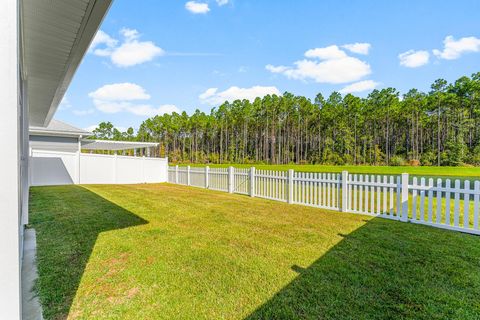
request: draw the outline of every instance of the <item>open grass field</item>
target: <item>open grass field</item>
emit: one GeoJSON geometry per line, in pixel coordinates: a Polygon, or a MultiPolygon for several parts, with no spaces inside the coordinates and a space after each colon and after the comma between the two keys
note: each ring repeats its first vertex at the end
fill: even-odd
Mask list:
{"type": "MultiPolygon", "coordinates": [[[[239,168],[249,168],[253,166],[258,169],[263,170],[285,170],[292,169],[303,172],[321,172],[338,173],[346,170],[353,173],[383,174],[395,174],[408,173],[414,175],[433,177],[443,177],[443,176],[464,178],[468,177],[480,179],[480,167],[441,167],[433,166],[429,167],[425,166],[420,166],[416,167],[410,166],[350,166],[306,165],[297,165],[293,164],[289,165],[275,165],[243,164],[212,164],[208,166],[213,168],[220,167],[226,167],[233,166],[239,168]]],[[[206,165],[191,164],[192,167],[203,167],[206,165]]]]}
{"type": "Polygon", "coordinates": [[[351,214],[329,211],[195,188],[166,184],[161,185],[36,187],[31,190],[31,226],[37,230],[39,280],[36,287],[47,319],[369,319],[478,319],[480,315],[480,237],[422,226],[351,214]]]}

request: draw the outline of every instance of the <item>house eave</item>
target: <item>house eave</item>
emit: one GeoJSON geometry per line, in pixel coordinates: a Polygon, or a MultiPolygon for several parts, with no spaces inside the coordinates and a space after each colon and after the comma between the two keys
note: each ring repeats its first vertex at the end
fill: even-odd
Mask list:
{"type": "Polygon", "coordinates": [[[58,21],[54,19],[47,20],[52,13],[52,9],[60,10],[47,0],[23,0],[23,12],[28,19],[24,18],[23,31],[24,37],[30,41],[25,41],[24,57],[21,58],[24,61],[30,112],[30,125],[43,127],[48,125],[59,106],[72,79],[112,2],[111,0],[90,0],[85,8],[80,8],[83,2],[59,2],[58,5],[70,9],[62,11],[58,21]],[[57,26],[63,23],[70,28],[67,30],[57,26]],[[58,45],[59,41],[62,45],[60,49],[58,45]]]}

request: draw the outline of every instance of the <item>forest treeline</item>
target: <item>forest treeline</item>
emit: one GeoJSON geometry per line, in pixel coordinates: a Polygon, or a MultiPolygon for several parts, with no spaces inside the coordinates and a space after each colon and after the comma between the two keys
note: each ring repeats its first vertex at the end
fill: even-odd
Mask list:
{"type": "Polygon", "coordinates": [[[226,102],[217,108],[213,108],[209,114],[196,110],[191,116],[184,112],[154,116],[144,121],[135,135],[131,128],[125,132],[118,132],[111,123],[102,123],[94,132],[96,138],[160,142],[159,147],[156,151],[157,155],[168,156],[171,162],[196,163],[265,163],[269,164],[308,163],[314,164],[425,165],[457,166],[466,164],[480,165],[480,72],[468,77],[462,77],[453,83],[440,79],[433,83],[428,93],[413,89],[402,95],[394,88],[374,90],[365,99],[349,94],[344,96],[334,91],[328,98],[318,94],[314,100],[286,92],[281,96],[271,95],[251,101],[245,100],[226,102]]]}

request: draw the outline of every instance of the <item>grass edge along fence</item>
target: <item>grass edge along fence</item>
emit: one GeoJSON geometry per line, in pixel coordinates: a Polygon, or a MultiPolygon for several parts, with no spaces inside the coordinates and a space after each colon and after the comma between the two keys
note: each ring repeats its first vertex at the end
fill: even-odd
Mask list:
{"type": "Polygon", "coordinates": [[[211,168],[168,166],[168,182],[172,183],[246,195],[294,204],[310,206],[337,211],[371,215],[394,220],[414,223],[479,235],[480,181],[465,181],[462,186],[460,180],[440,179],[414,177],[410,183],[410,174],[389,175],[350,174],[347,170],[340,173],[297,172],[292,169],[286,171],[258,170],[254,167],[248,168],[211,168]]]}

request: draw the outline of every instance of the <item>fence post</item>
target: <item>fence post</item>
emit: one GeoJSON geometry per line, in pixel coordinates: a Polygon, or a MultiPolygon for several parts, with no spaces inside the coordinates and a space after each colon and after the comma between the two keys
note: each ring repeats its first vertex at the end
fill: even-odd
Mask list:
{"type": "Polygon", "coordinates": [[[142,169],[143,179],[143,183],[146,183],[147,182],[146,177],[145,162],[145,157],[142,157],[142,169]]]}
{"type": "Polygon", "coordinates": [[[113,172],[113,183],[116,184],[117,182],[117,151],[115,151],[114,154],[113,172]]]}
{"type": "Polygon", "coordinates": [[[82,137],[81,135],[78,139],[78,148],[76,158],[76,179],[75,183],[78,184],[80,184],[81,176],[81,145],[82,137]]]}
{"type": "Polygon", "coordinates": [[[179,171],[178,173],[179,169],[179,167],[177,164],[175,167],[175,184],[178,184],[179,182],[179,171]]]}
{"type": "Polygon", "coordinates": [[[249,175],[250,185],[250,189],[249,194],[251,197],[255,197],[255,167],[251,167],[250,170],[249,175]]]}
{"type": "Polygon", "coordinates": [[[348,190],[348,171],[342,171],[341,178],[342,196],[341,200],[342,198],[341,212],[347,212],[348,210],[348,201],[349,197],[348,190]]]}
{"type": "Polygon", "coordinates": [[[209,187],[209,166],[206,166],[205,169],[205,188],[208,189],[209,187]]]}
{"type": "Polygon", "coordinates": [[[233,193],[234,191],[234,167],[230,166],[228,169],[228,191],[229,193],[233,193]]]}
{"type": "Polygon", "coordinates": [[[187,186],[190,186],[190,178],[191,180],[190,173],[190,166],[187,166],[187,186]]]}
{"type": "Polygon", "coordinates": [[[293,181],[294,179],[294,171],[293,169],[289,169],[288,172],[288,180],[287,184],[288,188],[288,198],[287,200],[289,204],[291,204],[293,203],[294,185],[293,181]]]}
{"type": "Polygon", "coordinates": [[[405,221],[404,222],[408,221],[408,198],[409,194],[408,190],[409,178],[409,174],[407,173],[402,173],[401,180],[401,211],[402,209],[401,221],[405,221]]]}

